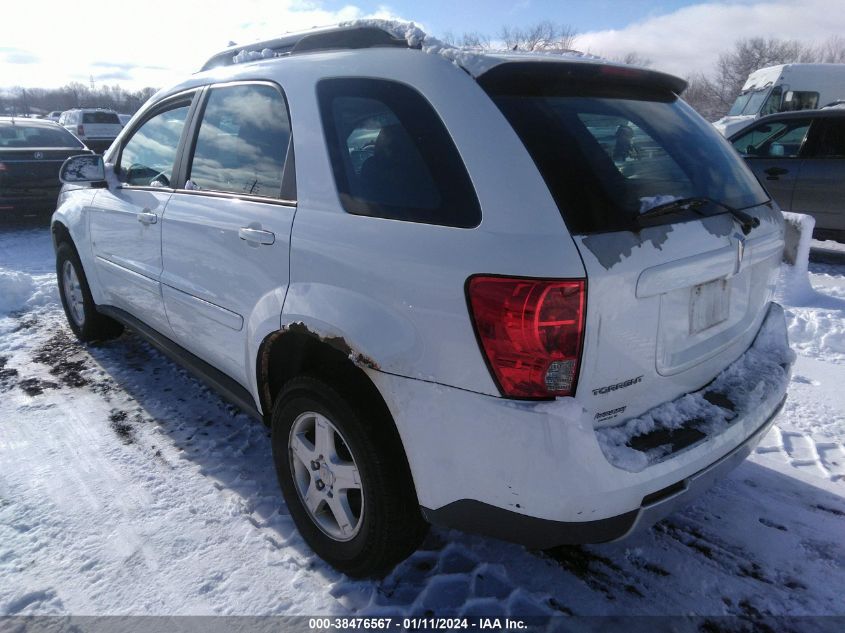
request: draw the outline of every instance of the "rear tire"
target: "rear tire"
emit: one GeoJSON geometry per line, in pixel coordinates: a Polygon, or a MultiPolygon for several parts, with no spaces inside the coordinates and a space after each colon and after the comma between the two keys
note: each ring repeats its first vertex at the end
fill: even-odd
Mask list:
{"type": "Polygon", "coordinates": [[[361,409],[357,403],[316,378],[300,377],[289,381],[275,404],[272,419],[272,446],[278,480],[291,515],[306,543],[324,560],[340,571],[355,577],[384,575],[419,546],[428,528],[422,517],[403,452],[382,425],[393,421],[378,420],[376,412],[361,409]]]}
{"type": "Polygon", "coordinates": [[[85,342],[107,340],[118,337],[123,331],[123,325],[97,311],[84,271],[75,248],[67,242],[61,242],[56,251],[56,264],[59,292],[64,310],[71,329],[79,340],[85,342]]]}

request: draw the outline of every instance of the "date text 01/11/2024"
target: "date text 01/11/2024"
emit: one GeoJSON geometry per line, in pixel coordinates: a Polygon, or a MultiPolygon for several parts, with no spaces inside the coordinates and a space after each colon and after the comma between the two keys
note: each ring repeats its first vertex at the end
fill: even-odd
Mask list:
{"type": "Polygon", "coordinates": [[[524,620],[507,618],[449,618],[427,617],[397,618],[378,617],[374,618],[310,618],[308,624],[310,630],[326,631],[331,630],[401,630],[405,631],[428,630],[527,630],[528,626],[524,620]]]}

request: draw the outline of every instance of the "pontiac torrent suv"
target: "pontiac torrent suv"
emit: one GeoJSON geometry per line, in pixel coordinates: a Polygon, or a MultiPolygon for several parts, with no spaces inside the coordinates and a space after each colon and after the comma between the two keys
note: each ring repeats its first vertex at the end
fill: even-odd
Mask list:
{"type": "Polygon", "coordinates": [[[127,325],[175,358],[240,407],[272,426],[273,459],[285,501],[305,541],[324,559],[350,575],[382,574],[417,548],[429,522],[541,547],[617,540],[662,518],[742,460],[766,432],[782,404],[792,362],[781,308],[771,301],[783,244],[783,217],[729,144],[679,98],[685,82],[665,74],[574,57],[454,54],[403,36],[393,23],[368,23],[308,32],[216,54],[202,71],[151,99],[104,156],[69,158],[61,174],[66,184],[52,223],[61,296],[71,328],[83,342],[114,337],[127,325]]]}

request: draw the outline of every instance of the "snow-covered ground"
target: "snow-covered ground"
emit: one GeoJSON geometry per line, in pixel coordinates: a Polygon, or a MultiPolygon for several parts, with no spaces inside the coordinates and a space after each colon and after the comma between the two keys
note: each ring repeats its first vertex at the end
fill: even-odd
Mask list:
{"type": "Polygon", "coordinates": [[[230,407],[132,334],[98,347],[80,347],[69,333],[56,295],[51,243],[47,229],[0,230],[0,614],[347,614],[351,615],[460,614],[687,614],[740,616],[845,614],[845,257],[810,265],[811,290],[786,308],[791,341],[799,355],[785,408],[754,456],[691,506],[625,543],[538,552],[484,538],[434,529],[420,550],[382,581],[352,581],[329,568],[309,551],[295,530],[277,489],[266,428],[230,407]]]}

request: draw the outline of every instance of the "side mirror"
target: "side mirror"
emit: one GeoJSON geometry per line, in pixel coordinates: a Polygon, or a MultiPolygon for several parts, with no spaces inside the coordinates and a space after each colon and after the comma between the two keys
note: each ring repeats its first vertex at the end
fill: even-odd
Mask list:
{"type": "Polygon", "coordinates": [[[71,184],[101,182],[106,180],[105,169],[102,156],[89,154],[73,156],[65,160],[58,175],[62,183],[71,184]]]}

